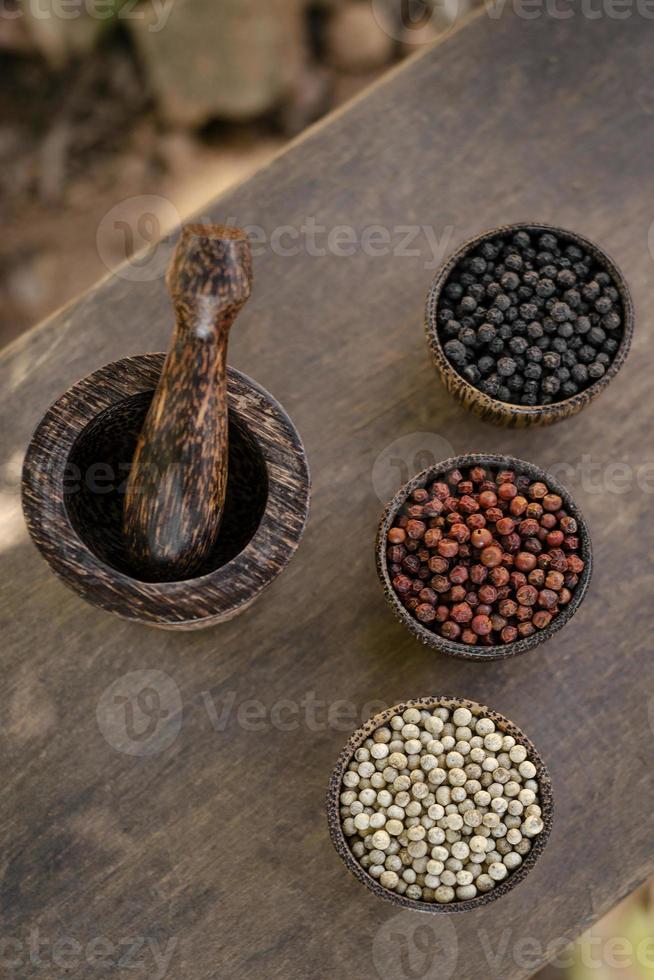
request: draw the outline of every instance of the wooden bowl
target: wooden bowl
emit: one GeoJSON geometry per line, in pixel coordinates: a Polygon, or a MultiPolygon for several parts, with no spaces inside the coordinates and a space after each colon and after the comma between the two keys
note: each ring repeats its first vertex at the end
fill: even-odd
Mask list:
{"type": "Polygon", "coordinates": [[[468,454],[440,462],[418,474],[401,488],[384,509],[378,529],[376,543],[376,562],[378,574],[386,597],[397,617],[417,639],[426,645],[445,654],[462,659],[483,661],[507,659],[524,653],[547,640],[570,620],[581,604],[587,592],[592,573],[592,548],[588,525],[571,495],[553,476],[534,464],[508,456],[489,454],[468,454]],[[387,565],[387,534],[403,504],[414,490],[423,487],[456,468],[463,469],[477,465],[500,469],[512,469],[518,474],[525,474],[535,481],[542,481],[553,491],[560,495],[568,513],[577,520],[581,559],[586,563],[570,601],[545,629],[511,643],[484,647],[470,645],[446,639],[429,629],[412,616],[399,600],[393,588],[387,565]]]}
{"type": "Polygon", "coordinates": [[[484,906],[506,894],[522,881],[532,869],[545,848],[552,829],[554,807],[551,777],[541,757],[531,742],[516,725],[500,714],[476,702],[460,698],[443,696],[409,700],[389,708],[373,717],[353,733],[340,755],[330,780],[327,798],[327,813],[329,830],[332,843],[354,877],[381,898],[401,907],[434,914],[446,914],[470,911],[484,906]],[[526,748],[530,759],[536,767],[544,829],[538,837],[533,838],[531,850],[519,868],[513,872],[491,892],[471,900],[455,902],[446,905],[411,899],[385,888],[364,869],[350,850],[343,832],[339,810],[343,776],[355,752],[375,730],[385,724],[392,717],[412,707],[430,710],[441,706],[449,708],[466,707],[476,716],[483,715],[489,717],[503,733],[513,736],[517,742],[526,748]]]}
{"type": "Polygon", "coordinates": [[[230,367],[228,371],[229,423],[229,472],[226,502],[217,544],[199,575],[185,581],[166,582],[146,581],[131,568],[122,533],[123,494],[136,442],[161,372],[166,354],[156,353],[127,358],[107,365],[71,387],[46,413],[30,442],[23,469],[22,495],[25,518],[33,540],[54,571],[85,600],[127,619],[167,629],[196,629],[226,621],[246,609],[286,566],[298,547],[309,511],[310,480],[304,449],[295,427],[277,401],[254,381],[230,367]]]}
{"type": "Polygon", "coordinates": [[[496,228],[471,239],[461,246],[438,272],[433,281],[427,297],[425,316],[425,327],[427,339],[435,365],[448,391],[475,414],[490,422],[511,427],[523,427],[552,424],[579,412],[606,388],[625,362],[631,345],[634,327],[634,310],[630,291],[622,273],[613,261],[600,247],[580,235],[551,225],[536,223],[520,223],[496,228]],[[457,264],[483,242],[499,235],[511,235],[522,230],[532,233],[552,232],[570,244],[575,244],[587,250],[611,277],[620,295],[623,308],[623,335],[620,345],[603,377],[581,392],[569,398],[547,405],[525,406],[511,404],[491,397],[482,392],[460,375],[444,354],[438,331],[437,314],[441,292],[457,264]]]}

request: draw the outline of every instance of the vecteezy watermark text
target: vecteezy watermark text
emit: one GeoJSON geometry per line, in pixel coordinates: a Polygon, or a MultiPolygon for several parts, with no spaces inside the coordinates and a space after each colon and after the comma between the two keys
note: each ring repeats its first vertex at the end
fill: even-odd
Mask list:
{"type": "Polygon", "coordinates": [[[0,971],[17,971],[29,966],[42,971],[51,980],[54,971],[61,971],[65,974],[85,964],[102,976],[107,970],[130,971],[130,975],[146,977],[150,980],[162,980],[166,977],[177,946],[177,938],[172,938],[165,942],[152,937],[133,936],[112,940],[105,936],[99,936],[84,940],[68,935],[53,939],[41,934],[39,928],[32,928],[23,938],[0,936],[0,971]]]}
{"type": "Polygon", "coordinates": [[[28,15],[33,19],[42,21],[52,19],[71,21],[84,16],[94,20],[107,21],[113,19],[124,20],[147,20],[147,30],[151,33],[157,33],[165,28],[176,0],[107,0],[23,0],[19,4],[6,0],[0,0],[0,19],[12,20],[28,15]]]}

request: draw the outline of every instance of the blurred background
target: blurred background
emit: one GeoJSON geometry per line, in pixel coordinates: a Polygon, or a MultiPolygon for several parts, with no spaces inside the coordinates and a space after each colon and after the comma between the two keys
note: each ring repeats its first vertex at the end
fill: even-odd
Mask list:
{"type": "MultiPolygon", "coordinates": [[[[477,0],[89,0],[0,0],[0,206],[4,233],[0,238],[0,347],[88,287],[138,249],[157,240],[231,184],[246,178],[306,127],[357,94],[403,58],[440,39],[474,10],[477,0]]],[[[540,980],[654,980],[654,887],[640,888],[540,975],[540,980]]]]}

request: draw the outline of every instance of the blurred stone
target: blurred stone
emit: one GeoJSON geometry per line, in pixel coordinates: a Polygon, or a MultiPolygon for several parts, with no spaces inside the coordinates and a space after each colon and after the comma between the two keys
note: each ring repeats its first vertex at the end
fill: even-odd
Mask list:
{"type": "Polygon", "coordinates": [[[237,120],[255,117],[278,105],[297,85],[302,63],[303,43],[303,6],[300,0],[222,0],[176,0],[166,6],[167,16],[150,4],[140,7],[143,18],[126,20],[135,38],[162,117],[172,125],[196,127],[214,118],[237,120]]]}
{"type": "Polygon", "coordinates": [[[394,54],[395,40],[380,24],[369,0],[356,0],[348,5],[336,8],[327,23],[326,54],[329,63],[339,70],[352,73],[367,72],[383,66],[391,61],[394,54]]]}
{"type": "Polygon", "coordinates": [[[107,23],[114,19],[120,0],[103,0],[102,5],[95,8],[91,0],[66,0],[66,16],[62,16],[61,0],[39,0],[39,4],[25,3],[23,7],[25,29],[33,44],[54,68],[62,68],[72,57],[87,54],[94,46],[100,34],[106,29],[107,23]]]}
{"type": "Polygon", "coordinates": [[[302,71],[296,91],[281,108],[280,117],[282,131],[289,137],[293,137],[299,134],[309,125],[321,117],[331,108],[333,101],[334,80],[333,75],[327,68],[313,64],[307,64],[302,71]]]}

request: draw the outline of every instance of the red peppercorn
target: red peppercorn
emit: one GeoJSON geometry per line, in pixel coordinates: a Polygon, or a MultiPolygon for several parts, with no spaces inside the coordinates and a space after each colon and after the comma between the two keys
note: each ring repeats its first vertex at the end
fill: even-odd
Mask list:
{"type": "Polygon", "coordinates": [[[513,531],[515,527],[515,521],[509,517],[505,517],[496,522],[496,530],[499,535],[503,536],[510,535],[513,531]]]}
{"type": "Polygon", "coordinates": [[[551,589],[557,592],[564,586],[564,575],[556,571],[550,571],[545,578],[545,586],[549,589],[551,589]]]}
{"type": "Polygon", "coordinates": [[[529,504],[525,513],[528,520],[529,519],[540,520],[543,514],[543,509],[540,503],[534,501],[529,504]]]}
{"type": "Polygon", "coordinates": [[[547,493],[542,500],[542,505],[545,510],[552,512],[559,511],[562,505],[562,499],[558,494],[547,493]]]}
{"type": "Polygon", "coordinates": [[[420,561],[417,555],[413,554],[409,554],[402,560],[402,567],[410,574],[417,574],[420,568],[420,561]]]}
{"type": "Polygon", "coordinates": [[[479,604],[479,599],[477,593],[471,591],[466,594],[465,599],[468,605],[472,608],[476,608],[479,604]]]}
{"type": "Polygon", "coordinates": [[[502,552],[500,548],[494,545],[490,545],[482,550],[480,557],[481,563],[486,567],[491,568],[501,564],[502,560],[502,552]]]}
{"type": "Polygon", "coordinates": [[[558,599],[557,593],[549,589],[543,589],[538,595],[538,602],[540,606],[546,609],[550,609],[557,605],[558,599]]]}
{"type": "Polygon", "coordinates": [[[551,547],[558,547],[563,544],[564,540],[564,536],[562,531],[558,530],[552,530],[547,534],[546,538],[547,544],[551,547]]]}
{"type": "Polygon", "coordinates": [[[478,593],[479,598],[482,603],[491,604],[497,600],[497,589],[491,584],[484,584],[479,588],[478,593]]]}
{"type": "Polygon", "coordinates": [[[578,575],[569,572],[564,575],[564,584],[567,589],[574,589],[577,585],[579,580],[578,575]]]}
{"type": "Polygon", "coordinates": [[[480,603],[476,606],[475,611],[476,615],[485,616],[490,616],[492,610],[492,606],[486,603],[480,603]]]}
{"type": "Polygon", "coordinates": [[[459,469],[454,469],[448,473],[447,478],[448,483],[455,485],[459,484],[464,478],[463,475],[459,469]]]}
{"type": "Polygon", "coordinates": [[[432,588],[426,587],[420,591],[419,596],[420,600],[424,603],[428,603],[435,606],[438,600],[438,596],[436,592],[432,588]]]}
{"type": "Polygon", "coordinates": [[[491,569],[490,575],[490,579],[493,585],[500,587],[507,585],[510,578],[510,574],[507,568],[503,566],[498,566],[491,569]]]}
{"type": "Polygon", "coordinates": [[[502,543],[505,550],[510,553],[516,552],[520,549],[521,543],[521,537],[516,533],[511,533],[502,538],[502,543]]]}
{"type": "Polygon", "coordinates": [[[480,513],[470,515],[466,520],[466,523],[472,533],[472,531],[484,528],[486,525],[486,518],[480,513]]]}
{"type": "Polygon", "coordinates": [[[536,568],[530,572],[528,576],[528,583],[540,589],[545,583],[545,570],[538,568],[536,568]]]}
{"type": "Polygon", "coordinates": [[[475,499],[468,495],[464,495],[459,499],[458,505],[461,512],[465,514],[471,514],[479,511],[479,504],[475,499]]]}
{"type": "Polygon", "coordinates": [[[471,480],[475,483],[480,483],[485,480],[487,475],[486,470],[482,467],[473,467],[471,470],[469,475],[471,480]]]}
{"type": "Polygon", "coordinates": [[[432,588],[439,594],[449,591],[450,587],[449,579],[443,575],[437,574],[432,577],[430,583],[432,588]]]}
{"type": "Polygon", "coordinates": [[[442,501],[437,498],[434,498],[427,501],[423,506],[424,515],[428,517],[436,517],[440,515],[444,508],[442,501]]]}
{"type": "Polygon", "coordinates": [[[419,504],[411,504],[407,506],[406,511],[407,515],[412,519],[421,519],[424,515],[424,509],[423,505],[419,504]]]}
{"type": "Polygon", "coordinates": [[[529,488],[529,495],[532,500],[536,500],[544,498],[548,493],[548,488],[543,482],[537,481],[532,484],[529,488]]]}
{"type": "Polygon", "coordinates": [[[535,604],[538,598],[538,590],[533,586],[528,584],[523,586],[517,591],[516,596],[519,603],[524,606],[531,606],[535,604]]]}
{"type": "Polygon", "coordinates": [[[435,574],[442,574],[448,570],[448,561],[443,557],[436,555],[429,558],[428,566],[431,572],[435,574]]]}
{"type": "Polygon", "coordinates": [[[482,508],[486,509],[495,507],[497,503],[497,495],[492,491],[488,490],[482,492],[479,496],[479,503],[482,508]]]}
{"type": "Polygon", "coordinates": [[[456,584],[461,584],[467,581],[469,577],[469,569],[462,565],[457,565],[450,571],[449,575],[450,581],[456,584]]]}
{"type": "Polygon", "coordinates": [[[501,632],[507,624],[507,620],[503,617],[496,613],[491,613],[490,618],[493,632],[501,633],[501,632]]]}
{"type": "Polygon", "coordinates": [[[502,470],[497,473],[496,480],[497,484],[511,483],[515,483],[515,472],[511,470],[502,470]]]}
{"type": "Polygon", "coordinates": [[[476,585],[481,585],[487,578],[489,574],[488,569],[481,565],[477,564],[472,566],[470,570],[470,581],[476,585]]]}
{"type": "Polygon", "coordinates": [[[476,615],[471,622],[471,628],[477,635],[482,636],[488,635],[492,630],[492,624],[488,615],[476,615]]]}
{"type": "Polygon", "coordinates": [[[518,630],[514,626],[508,625],[502,630],[501,635],[502,642],[507,644],[513,642],[517,639],[518,635],[518,630]]]}
{"type": "Polygon", "coordinates": [[[452,640],[457,640],[461,634],[461,629],[459,625],[452,620],[445,621],[440,628],[441,635],[446,638],[452,640]]]}
{"type": "Polygon", "coordinates": [[[444,539],[437,543],[437,547],[438,553],[445,558],[454,558],[458,553],[459,547],[456,541],[449,539],[444,539]]]}
{"type": "Polygon", "coordinates": [[[533,554],[526,551],[521,551],[515,556],[514,563],[516,568],[521,572],[530,572],[536,567],[537,561],[536,557],[533,554]]]}
{"type": "Polygon", "coordinates": [[[559,523],[561,528],[566,535],[572,535],[576,534],[578,528],[577,521],[572,517],[564,514],[560,519],[559,523]]]}
{"type": "Polygon", "coordinates": [[[418,620],[423,623],[429,623],[435,621],[436,615],[433,605],[426,603],[420,603],[415,610],[415,615],[418,620]]]}
{"type": "Polygon", "coordinates": [[[520,495],[519,495],[510,500],[509,511],[514,516],[521,516],[526,510],[528,506],[528,502],[526,498],[520,495]]]}
{"type": "Polygon", "coordinates": [[[471,533],[466,525],[462,523],[455,523],[450,529],[447,536],[460,543],[465,542],[470,539],[471,533]]]}
{"type": "Polygon", "coordinates": [[[431,492],[434,497],[443,500],[447,499],[450,495],[450,489],[448,485],[442,482],[437,482],[432,485],[431,492]]]}
{"type": "Polygon", "coordinates": [[[536,632],[535,628],[531,622],[522,622],[518,628],[518,632],[521,638],[526,638],[532,635],[536,632]]]}
{"type": "Polygon", "coordinates": [[[445,622],[449,617],[449,607],[444,605],[439,605],[436,609],[436,618],[439,623],[445,622]]]}
{"type": "Polygon", "coordinates": [[[505,599],[499,603],[499,611],[501,615],[507,618],[510,618],[516,614],[518,607],[517,603],[511,599],[505,599]]]}
{"type": "Polygon", "coordinates": [[[440,528],[430,528],[425,533],[424,540],[425,545],[429,548],[434,548],[442,538],[443,536],[442,532],[440,528]]]}
{"type": "Polygon", "coordinates": [[[406,548],[402,545],[392,545],[387,550],[387,556],[389,560],[394,563],[401,562],[407,553],[406,548]]]}
{"type": "Polygon", "coordinates": [[[396,545],[401,544],[405,541],[406,537],[406,531],[402,528],[396,527],[392,527],[389,531],[387,536],[390,543],[396,545]]]}
{"type": "Polygon", "coordinates": [[[458,623],[466,623],[471,621],[473,616],[472,609],[467,602],[462,602],[454,605],[451,610],[451,618],[458,623]]]}
{"type": "Polygon", "coordinates": [[[420,603],[418,598],[414,596],[405,596],[402,600],[404,607],[408,609],[411,612],[415,612],[415,611],[420,603]]]}
{"type": "Polygon", "coordinates": [[[427,490],[423,488],[418,488],[412,492],[411,496],[413,501],[417,503],[424,503],[429,497],[427,490]]]}
{"type": "Polygon", "coordinates": [[[539,610],[534,615],[532,622],[537,629],[543,629],[547,627],[553,619],[551,613],[546,610],[539,610]]]}
{"type": "Polygon", "coordinates": [[[474,489],[472,481],[468,479],[464,479],[458,484],[457,489],[459,495],[463,496],[472,494],[474,491],[474,489]]]}
{"type": "Polygon", "coordinates": [[[469,645],[477,645],[479,638],[471,629],[464,629],[461,634],[461,641],[469,645]]]}
{"type": "Polygon", "coordinates": [[[572,593],[569,589],[564,587],[560,592],[558,596],[558,602],[562,605],[566,605],[570,601],[572,597],[572,593]]]}
{"type": "Polygon", "coordinates": [[[456,603],[463,602],[465,599],[467,594],[466,589],[463,585],[453,585],[446,595],[447,599],[452,603],[456,603]]]}
{"type": "Polygon", "coordinates": [[[407,576],[401,574],[395,577],[392,584],[396,592],[401,593],[406,593],[410,591],[412,584],[412,580],[407,576]]]}
{"type": "Polygon", "coordinates": [[[444,502],[444,508],[450,512],[450,518],[452,514],[459,512],[458,511],[458,499],[454,497],[448,497],[444,502]]]}
{"type": "Polygon", "coordinates": [[[578,536],[569,536],[564,538],[563,547],[567,550],[574,551],[578,551],[580,544],[578,536]]]}
{"type": "Polygon", "coordinates": [[[472,545],[477,548],[486,548],[493,540],[491,532],[486,528],[479,528],[472,531],[470,539],[472,545]]]}
{"type": "Polygon", "coordinates": [[[526,575],[520,572],[511,572],[510,575],[510,582],[515,592],[523,585],[527,584],[527,580],[526,575]]]}
{"type": "Polygon", "coordinates": [[[418,540],[423,537],[427,529],[425,524],[423,521],[414,519],[409,521],[406,527],[407,536],[414,540],[418,540]]]}
{"type": "Polygon", "coordinates": [[[502,483],[498,488],[498,499],[508,501],[514,498],[518,495],[517,487],[512,483],[502,483]]]}
{"type": "Polygon", "coordinates": [[[531,518],[527,518],[519,524],[518,529],[519,534],[524,537],[530,537],[535,535],[538,533],[539,527],[537,520],[531,518]]]}

